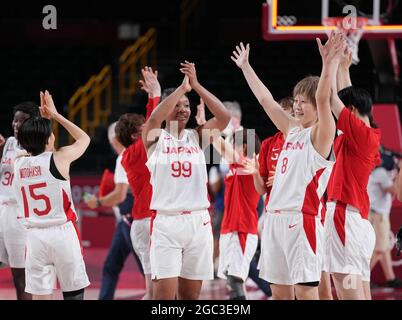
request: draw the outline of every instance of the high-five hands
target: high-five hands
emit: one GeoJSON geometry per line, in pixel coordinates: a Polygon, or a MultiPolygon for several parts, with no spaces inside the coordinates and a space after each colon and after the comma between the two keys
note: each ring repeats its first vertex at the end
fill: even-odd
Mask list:
{"type": "Polygon", "coordinates": [[[54,118],[58,113],[53,101],[52,97],[48,91],[46,90],[44,94],[41,90],[40,95],[40,105],[39,109],[41,116],[45,118],[50,119],[54,118]]]}
{"type": "Polygon", "coordinates": [[[185,62],[180,64],[181,66],[180,71],[185,75],[188,77],[190,85],[191,85],[192,89],[195,89],[199,84],[197,77],[195,66],[195,64],[185,60],[185,62]]]}
{"type": "Polygon", "coordinates": [[[151,98],[156,97],[160,97],[161,95],[161,88],[160,84],[158,80],[158,72],[157,70],[153,71],[151,67],[145,66],[141,71],[143,79],[144,80],[139,80],[141,87],[141,89],[148,93],[148,94],[151,98]]]}
{"type": "Polygon", "coordinates": [[[322,58],[324,64],[333,61],[340,62],[342,58],[345,53],[347,46],[346,40],[344,34],[341,32],[332,32],[324,45],[322,45],[320,38],[316,38],[320,54],[322,58]]]}

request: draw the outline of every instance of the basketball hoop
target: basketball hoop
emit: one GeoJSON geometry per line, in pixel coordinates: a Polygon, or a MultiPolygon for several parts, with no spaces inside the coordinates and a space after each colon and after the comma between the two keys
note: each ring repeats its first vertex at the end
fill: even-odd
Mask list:
{"type": "MultiPolygon", "coordinates": [[[[348,17],[328,17],[323,19],[323,24],[326,26],[335,26],[338,30],[342,30],[346,37],[347,41],[348,48],[352,51],[352,63],[356,65],[359,63],[358,52],[358,44],[364,33],[363,27],[369,23],[369,19],[364,17],[348,17]]],[[[327,30],[326,32],[328,37],[332,30],[327,30]]]]}

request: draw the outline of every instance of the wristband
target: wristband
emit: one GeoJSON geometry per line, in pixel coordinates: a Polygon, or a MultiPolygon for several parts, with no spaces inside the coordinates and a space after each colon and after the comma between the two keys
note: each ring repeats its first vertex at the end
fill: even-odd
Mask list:
{"type": "Polygon", "coordinates": [[[100,200],[99,199],[98,197],[97,200],[97,206],[98,208],[103,206],[102,205],[102,204],[100,200]]]}

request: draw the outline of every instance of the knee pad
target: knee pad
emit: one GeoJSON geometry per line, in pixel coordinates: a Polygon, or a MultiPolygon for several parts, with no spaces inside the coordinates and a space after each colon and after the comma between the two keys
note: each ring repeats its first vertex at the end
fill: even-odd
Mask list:
{"type": "Polygon", "coordinates": [[[229,299],[232,300],[245,300],[245,295],[243,283],[244,283],[242,279],[232,276],[227,276],[227,282],[230,289],[230,295],[229,299]]]}
{"type": "Polygon", "coordinates": [[[64,300],[84,300],[84,288],[82,289],[74,291],[64,292],[63,291],[63,296],[64,300]]]}

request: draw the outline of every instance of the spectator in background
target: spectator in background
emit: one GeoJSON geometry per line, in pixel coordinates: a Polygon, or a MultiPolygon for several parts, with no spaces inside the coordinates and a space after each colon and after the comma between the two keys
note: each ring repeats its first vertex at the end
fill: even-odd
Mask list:
{"type": "Polygon", "coordinates": [[[130,232],[132,220],[131,213],[133,202],[133,197],[128,182],[126,173],[121,163],[122,154],[125,149],[122,144],[117,141],[115,131],[116,121],[108,127],[108,139],[111,146],[114,151],[118,156],[116,160],[116,165],[114,175],[114,188],[111,192],[99,197],[92,195],[85,200],[86,204],[92,209],[104,206],[112,207],[117,217],[118,222],[114,233],[111,246],[104,264],[101,287],[99,296],[99,300],[113,300],[120,272],[122,271],[125,261],[131,252],[134,256],[137,263],[142,273],[142,266],[133,248],[130,236],[130,232]]]}
{"type": "Polygon", "coordinates": [[[369,220],[372,224],[375,231],[376,237],[375,249],[370,264],[372,270],[379,260],[386,280],[386,286],[393,288],[402,288],[402,280],[396,278],[392,265],[392,261],[391,252],[393,245],[390,244],[390,235],[392,232],[390,224],[390,214],[393,197],[396,192],[397,179],[396,178],[396,168],[393,156],[382,153],[381,155],[382,161],[381,165],[374,169],[370,176],[368,186],[368,191],[370,202],[370,209],[369,220]]]}

